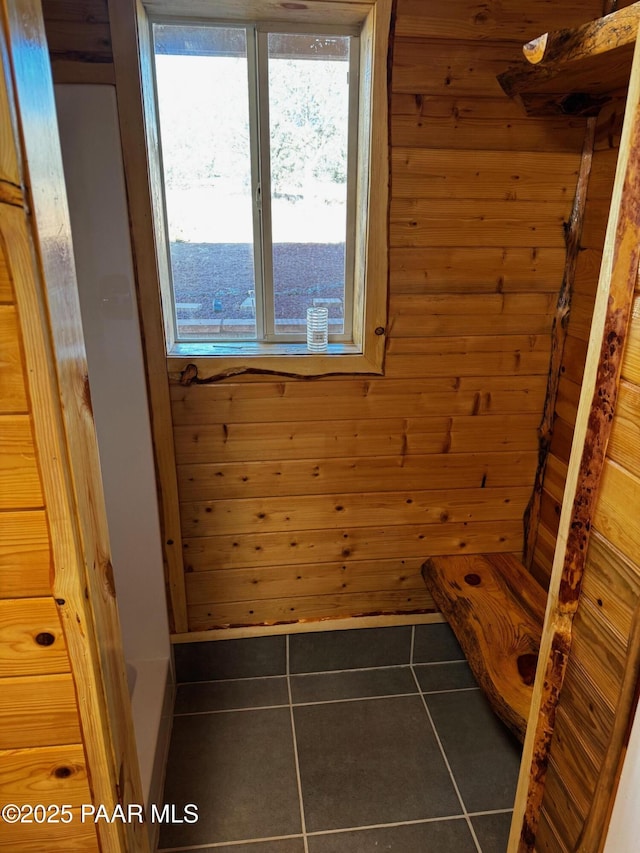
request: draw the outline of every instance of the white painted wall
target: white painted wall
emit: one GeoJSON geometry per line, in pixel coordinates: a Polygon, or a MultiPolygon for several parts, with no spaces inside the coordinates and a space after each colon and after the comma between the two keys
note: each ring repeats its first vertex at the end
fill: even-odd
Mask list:
{"type": "Polygon", "coordinates": [[[106,504],[117,597],[126,661],[136,672],[133,694],[133,711],[143,779],[149,787],[157,737],[170,663],[170,648],[151,435],[129,231],[128,212],[115,94],[113,86],[57,85],[56,96],[59,126],[69,203],[81,309],[106,504]]]}

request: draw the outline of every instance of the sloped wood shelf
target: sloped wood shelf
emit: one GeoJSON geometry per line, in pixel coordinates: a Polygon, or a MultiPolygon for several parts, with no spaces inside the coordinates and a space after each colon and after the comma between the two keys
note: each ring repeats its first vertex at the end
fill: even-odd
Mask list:
{"type": "Polygon", "coordinates": [[[498,76],[499,83],[508,95],[519,100],[529,115],[596,115],[606,102],[624,93],[628,85],[634,47],[640,19],[640,3],[636,3],[575,29],[565,29],[545,34],[524,46],[525,59],[498,76]]]}
{"type": "Polygon", "coordinates": [[[532,696],[547,595],[517,559],[509,554],[431,557],[423,564],[422,572],[427,588],[454,631],[476,679],[488,698],[495,712],[520,740],[524,739],[532,696]]]}

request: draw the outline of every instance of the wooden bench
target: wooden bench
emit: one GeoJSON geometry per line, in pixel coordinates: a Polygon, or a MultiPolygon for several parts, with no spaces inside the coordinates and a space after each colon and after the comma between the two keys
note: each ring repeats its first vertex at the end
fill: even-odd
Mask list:
{"type": "Polygon", "coordinates": [[[546,604],[546,593],[516,558],[508,554],[474,555],[432,557],[423,564],[422,573],[429,592],[451,626],[466,656],[473,674],[488,698],[495,712],[522,742],[524,738],[529,713],[546,604]]]}

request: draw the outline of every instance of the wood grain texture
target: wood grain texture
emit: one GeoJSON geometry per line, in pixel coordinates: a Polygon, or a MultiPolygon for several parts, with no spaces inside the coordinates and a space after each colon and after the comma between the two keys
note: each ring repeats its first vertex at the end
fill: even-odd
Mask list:
{"type": "MultiPolygon", "coordinates": [[[[15,111],[2,119],[11,121],[20,140],[21,185],[30,187],[28,204],[2,205],[0,227],[12,275],[20,325],[33,428],[51,538],[53,561],[52,586],[74,675],[44,675],[2,679],[3,748],[80,743],[80,716],[95,800],[106,805],[141,801],[142,797],[111,570],[103,498],[88,383],[50,66],[39,3],[27,0],[18,7],[3,3],[3,71],[15,98],[15,111]]],[[[149,850],[148,836],[140,824],[106,824],[91,828],[94,846],[97,828],[103,853],[128,849],[141,853],[149,850]]],[[[41,849],[48,844],[40,837],[41,849]]]]}
{"type": "Polygon", "coordinates": [[[95,831],[95,825],[91,822],[82,822],[80,810],[75,809],[72,821],[66,824],[33,824],[28,834],[24,830],[24,824],[3,825],[3,843],[10,845],[9,849],[18,853],[41,853],[46,849],[48,853],[101,853],[95,831]]]}
{"type": "Polygon", "coordinates": [[[339,494],[349,491],[377,491],[420,490],[427,480],[432,489],[446,489],[454,478],[458,488],[477,488],[526,485],[535,469],[536,452],[525,452],[462,453],[403,456],[380,456],[370,459],[357,459],[296,460],[190,465],[179,466],[178,470],[181,501],[279,496],[339,494]]]}
{"type": "Polygon", "coordinates": [[[216,535],[231,533],[245,534],[314,529],[333,529],[344,526],[355,527],[417,523],[428,524],[452,522],[490,521],[499,513],[504,520],[521,518],[527,495],[526,487],[418,491],[414,492],[349,493],[314,496],[302,495],[292,504],[289,496],[257,499],[182,503],[184,537],[216,535]]]}
{"type": "Polygon", "coordinates": [[[62,674],[3,678],[1,683],[0,700],[0,749],[11,749],[80,743],[81,736],[74,684],[70,673],[62,674]]]}
{"type": "Polygon", "coordinates": [[[540,201],[572,200],[578,177],[574,152],[567,153],[484,151],[466,151],[405,148],[395,146],[392,153],[392,178],[395,198],[468,199],[540,201]]]}
{"type": "Polygon", "coordinates": [[[540,656],[541,660],[532,707],[532,719],[536,721],[527,734],[512,827],[511,844],[518,842],[520,852],[533,849],[543,793],[544,777],[560,694],[572,643],[572,624],[578,605],[590,530],[599,511],[596,497],[601,474],[606,469],[605,458],[622,364],[622,355],[638,271],[638,234],[640,227],[637,199],[640,192],[635,154],[640,144],[640,48],[635,51],[624,126],[607,230],[592,330],[560,525],[550,589],[550,600],[540,656]]]}
{"type": "MultiPolygon", "coordinates": [[[[378,571],[359,575],[357,595],[368,596],[367,613],[397,580],[392,560],[411,558],[417,507],[451,513],[448,523],[432,525],[454,550],[459,546],[452,535],[467,490],[530,489],[535,462],[534,423],[542,411],[549,355],[549,333],[564,266],[564,226],[570,215],[585,126],[583,119],[527,119],[501,93],[495,75],[520,55],[519,40],[555,25],[582,24],[585,6],[566,3],[562,9],[530,4],[477,4],[458,0],[449,8],[400,0],[391,60],[391,187],[390,316],[384,376],[359,378],[329,376],[305,380],[261,375],[221,379],[203,358],[197,363],[199,383],[179,384],[186,360],[166,359],[157,299],[157,270],[151,233],[147,165],[139,132],[140,99],[129,83],[139,76],[125,13],[113,3],[111,27],[116,57],[136,255],[142,289],[141,306],[152,390],[157,452],[165,502],[173,495],[167,433],[171,427],[162,388],[168,368],[182,525],[170,524],[165,533],[179,551],[179,531],[189,548],[205,554],[202,571],[187,572],[186,582],[200,603],[189,603],[189,628],[267,621],[286,617],[286,575],[279,566],[297,566],[303,581],[291,581],[290,599],[304,600],[304,618],[311,618],[314,595],[321,613],[327,613],[327,598],[338,594],[333,572],[324,591],[314,567],[340,563],[339,542],[307,537],[307,531],[335,530],[336,505],[353,520],[339,526],[342,534],[361,538],[362,531],[384,530],[383,553],[364,559],[388,560],[389,580],[378,571]],[[255,601],[272,602],[251,613],[250,601],[232,614],[215,609],[232,603],[221,582],[223,573],[237,595],[247,596],[245,586],[254,567],[270,572],[255,601]],[[295,564],[288,552],[294,540],[314,545],[295,564]],[[241,558],[250,564],[238,569],[233,541],[248,542],[241,558]],[[455,507],[440,507],[445,489],[463,499],[455,507]],[[291,514],[285,508],[289,496],[301,499],[291,514]],[[276,583],[282,605],[267,592],[276,583]]],[[[469,507],[468,540],[489,545],[486,523],[512,530],[514,502],[484,509],[469,507]]],[[[172,585],[180,587],[177,557],[171,571],[172,585]]],[[[565,410],[574,405],[573,388],[568,387],[565,410]]]]}
{"type": "Polygon", "coordinates": [[[540,34],[552,20],[556,28],[577,26],[601,14],[601,2],[572,0],[550,11],[546,4],[537,2],[524,4],[514,3],[506,7],[498,0],[483,2],[476,0],[453,0],[449,3],[425,7],[421,0],[399,0],[397,27],[399,36],[430,37],[445,39],[480,40],[499,38],[520,43],[540,34]]]}
{"type": "Polygon", "coordinates": [[[16,749],[0,753],[0,798],[6,803],[55,805],[68,804],[76,808],[92,802],[83,747],[79,744],[27,749],[16,749]]]}
{"type": "Polygon", "coordinates": [[[635,43],[640,13],[639,8],[635,5],[620,9],[610,14],[572,29],[566,28],[547,33],[526,44],[523,49],[525,57],[531,64],[560,68],[566,63],[579,62],[587,57],[605,54],[622,46],[635,43]]]}
{"type": "Polygon", "coordinates": [[[564,267],[564,249],[505,247],[457,247],[408,248],[390,248],[391,293],[435,293],[464,293],[557,292],[558,282],[564,267]]]}
{"type": "Polygon", "coordinates": [[[546,377],[503,377],[451,377],[416,379],[349,379],[308,383],[282,382],[247,383],[194,386],[190,388],[173,385],[171,389],[173,423],[177,425],[216,423],[235,423],[301,421],[322,421],[340,419],[367,418],[373,419],[392,410],[396,416],[407,417],[442,415],[481,416],[487,414],[518,414],[540,411],[542,395],[546,386],[546,377]]]}
{"type": "Polygon", "coordinates": [[[4,512],[0,513],[0,599],[10,599],[42,596],[50,594],[50,580],[51,552],[45,514],[44,510],[34,511],[4,512]]]}
{"type": "Polygon", "coordinates": [[[17,318],[14,305],[0,305],[0,413],[5,414],[23,413],[27,411],[26,391],[22,369],[17,318]]]}
{"type": "Polygon", "coordinates": [[[66,672],[70,669],[69,659],[56,606],[52,598],[25,598],[17,600],[0,600],[0,677],[9,676],[44,674],[66,672]]]}
{"type": "Polygon", "coordinates": [[[29,415],[0,415],[0,509],[35,508],[43,506],[43,498],[37,465],[29,415]]]}
{"type": "Polygon", "coordinates": [[[317,626],[331,630],[331,620],[350,619],[350,627],[357,627],[357,617],[404,613],[411,614],[433,613],[436,609],[434,601],[423,588],[405,592],[399,591],[375,590],[363,592],[292,597],[244,602],[217,602],[189,607],[189,622],[192,631],[209,631],[221,628],[260,625],[285,625],[295,623],[315,622],[317,626]]]}
{"type": "Polygon", "coordinates": [[[423,566],[423,574],[428,590],[446,617],[463,649],[473,673],[496,713],[520,740],[524,739],[531,701],[545,606],[545,593],[517,560],[508,554],[486,554],[467,557],[430,557],[423,566]]]}
{"type": "Polygon", "coordinates": [[[573,308],[572,302],[573,288],[586,202],[592,164],[596,119],[588,119],[572,211],[565,234],[566,246],[566,258],[562,286],[559,293],[551,333],[551,349],[547,390],[542,418],[538,431],[539,460],[531,499],[524,516],[525,529],[523,551],[523,562],[529,570],[534,560],[534,550],[541,507],[540,503],[543,491],[546,467],[551,445],[554,425],[556,400],[561,372],[566,372],[564,352],[573,308]]]}
{"type": "Polygon", "coordinates": [[[638,20],[637,10],[632,6],[570,30],[566,29],[544,34],[524,47],[524,54],[528,61],[512,67],[499,76],[500,83],[509,96],[551,93],[558,96],[558,112],[572,113],[578,111],[585,115],[584,106],[590,95],[594,99],[592,115],[597,115],[598,107],[611,98],[611,93],[627,87],[636,37],[638,20]],[[579,92],[581,103],[579,110],[573,108],[570,96],[579,92]]]}

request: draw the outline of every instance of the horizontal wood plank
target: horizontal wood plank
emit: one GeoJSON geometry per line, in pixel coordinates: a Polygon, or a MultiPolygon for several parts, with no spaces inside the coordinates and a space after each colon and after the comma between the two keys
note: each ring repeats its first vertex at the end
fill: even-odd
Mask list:
{"type": "Polygon", "coordinates": [[[111,43],[110,28],[108,23],[95,21],[87,25],[80,25],[75,21],[49,19],[46,23],[46,34],[50,54],[52,58],[63,58],[73,60],[99,62],[111,62],[113,57],[111,43]]]}
{"type": "Polygon", "coordinates": [[[390,247],[455,246],[483,247],[490,246],[498,247],[529,246],[559,248],[564,246],[564,224],[570,213],[570,205],[553,202],[513,202],[507,201],[392,199],[390,215],[390,247]]]}
{"type": "Polygon", "coordinates": [[[543,806],[539,833],[542,832],[542,842],[544,846],[540,846],[537,837],[536,844],[541,853],[561,853],[565,850],[569,851],[575,848],[586,817],[573,797],[563,784],[562,776],[554,763],[550,762],[545,781],[545,799],[543,806]],[[558,833],[564,846],[560,847],[549,847],[550,841],[547,834],[549,830],[544,825],[547,821],[554,827],[554,833],[558,833]]]}
{"type": "Polygon", "coordinates": [[[623,362],[622,369],[622,376],[630,382],[640,386],[640,294],[637,294],[634,300],[632,318],[628,330],[623,362]]]}
{"type": "Polygon", "coordinates": [[[357,528],[346,527],[330,531],[305,531],[218,536],[198,538],[184,538],[184,555],[186,571],[212,571],[219,568],[247,568],[265,565],[294,565],[317,561],[332,563],[350,558],[355,560],[409,558],[432,553],[448,553],[512,552],[519,547],[521,540],[521,521],[480,522],[470,525],[463,523],[445,523],[430,525],[410,525],[357,528]]]}
{"type": "MultiPolygon", "coordinates": [[[[389,352],[385,365],[385,374],[389,379],[413,377],[420,379],[441,376],[502,376],[509,375],[548,376],[549,353],[529,349],[508,351],[503,353],[473,354],[446,354],[430,358],[420,343],[424,338],[408,336],[388,339],[399,343],[389,347],[389,352]]],[[[438,317],[433,319],[434,334],[446,334],[457,322],[469,329],[473,328],[471,318],[448,318],[438,317]]],[[[534,338],[550,332],[551,316],[542,316],[528,319],[534,338]]],[[[415,325],[408,316],[392,319],[394,324],[392,334],[396,331],[410,333],[418,330],[414,326],[421,326],[421,317],[415,325]]],[[[487,338],[496,338],[491,331],[502,322],[491,317],[487,323],[479,324],[476,319],[474,331],[484,331],[487,338]]],[[[507,324],[522,332],[525,323],[516,318],[507,320],[507,324]]],[[[434,336],[430,344],[444,338],[434,336]]]]}
{"type": "MultiPolygon", "coordinates": [[[[508,106],[511,102],[504,100],[495,101],[500,105],[500,113],[494,118],[481,110],[492,103],[490,99],[480,97],[475,100],[475,114],[458,106],[458,102],[454,102],[451,113],[443,115],[422,115],[419,108],[409,113],[393,115],[391,123],[391,138],[393,146],[419,149],[449,149],[455,151],[476,151],[480,148],[485,151],[530,152],[579,152],[584,135],[584,120],[579,118],[572,119],[549,117],[539,118],[527,117],[518,105],[512,113],[508,106]]],[[[449,106],[449,100],[438,96],[406,95],[395,95],[394,100],[404,98],[432,105],[437,99],[449,106]]]]}
{"type": "Polygon", "coordinates": [[[81,743],[81,737],[74,685],[70,674],[3,678],[0,684],[0,749],[9,749],[81,743]]]}
{"type": "Polygon", "coordinates": [[[0,599],[45,596],[51,593],[50,583],[51,555],[48,530],[44,509],[35,511],[5,512],[0,513],[0,599]]]}
{"type": "Polygon", "coordinates": [[[352,421],[346,420],[322,422],[244,423],[180,426],[175,427],[176,458],[179,464],[191,463],[259,461],[264,460],[363,457],[409,453],[423,454],[469,452],[501,448],[513,450],[531,450],[535,445],[535,434],[539,420],[538,414],[484,416],[479,429],[477,416],[418,418],[386,418],[352,421]]]}
{"type": "MultiPolygon", "coordinates": [[[[506,320],[507,317],[523,314],[544,315],[554,311],[557,299],[554,293],[521,293],[509,294],[497,293],[495,294],[467,294],[399,295],[393,296],[390,302],[390,314],[395,315],[419,315],[426,323],[431,316],[447,316],[464,317],[470,315],[478,316],[484,314],[506,320]]],[[[494,347],[499,347],[501,343],[495,342],[494,347]]],[[[504,334],[509,335],[508,329],[504,329],[504,334]]]]}
{"type": "Polygon", "coordinates": [[[603,693],[585,670],[580,661],[573,657],[568,664],[563,693],[560,701],[566,716],[589,733],[589,744],[597,761],[601,763],[608,746],[614,720],[614,711],[604,698],[603,693]]]}
{"type": "Polygon", "coordinates": [[[394,93],[444,94],[448,97],[473,96],[499,98],[504,94],[497,81],[497,75],[520,58],[520,46],[516,43],[511,44],[498,41],[489,41],[481,43],[457,43],[443,42],[436,39],[416,39],[396,38],[394,45],[394,55],[392,89],[394,93]]]}
{"type": "Polygon", "coordinates": [[[3,824],[3,841],[13,853],[41,853],[45,850],[49,853],[100,853],[95,824],[90,820],[82,822],[80,810],[73,810],[73,819],[68,823],[49,823],[39,824],[35,823],[28,827],[29,831],[25,832],[25,824],[3,824]]]}
{"type": "Polygon", "coordinates": [[[359,560],[349,560],[331,563],[307,563],[294,565],[266,566],[191,572],[185,574],[188,606],[212,603],[239,602],[249,602],[262,600],[349,594],[382,591],[411,592],[424,590],[424,584],[420,573],[423,557],[359,560]]]}
{"type": "Polygon", "coordinates": [[[587,813],[595,788],[598,770],[597,759],[588,743],[589,733],[579,731],[574,722],[569,719],[562,709],[557,708],[554,732],[550,753],[551,759],[557,767],[562,769],[562,777],[566,787],[570,792],[581,813],[587,813]]]}
{"type": "Polygon", "coordinates": [[[626,645],[623,640],[602,615],[601,608],[587,599],[582,598],[574,622],[574,628],[572,642],[572,654],[577,662],[592,679],[598,692],[609,708],[615,709],[619,698],[624,670],[626,645]]]}
{"type": "Polygon", "coordinates": [[[43,4],[43,14],[46,26],[50,21],[61,21],[72,22],[78,25],[89,26],[93,23],[109,23],[109,17],[107,0],[46,0],[43,4]]]}
{"type": "Polygon", "coordinates": [[[521,518],[530,494],[529,486],[511,488],[445,489],[438,491],[349,493],[340,495],[299,495],[293,504],[289,496],[233,500],[217,500],[181,504],[182,529],[184,537],[192,537],[228,534],[328,529],[403,524],[486,521],[521,518]]]}
{"type": "Polygon", "coordinates": [[[486,247],[468,248],[455,246],[430,248],[390,248],[390,288],[393,295],[404,293],[427,294],[538,292],[558,292],[562,278],[565,254],[564,249],[508,247],[486,247]]]}
{"type": "MultiPolygon", "coordinates": [[[[15,300],[10,270],[8,267],[3,247],[0,244],[0,303],[11,303],[15,300]]],[[[9,172],[13,169],[11,164],[7,164],[7,171],[9,172]]],[[[0,173],[0,179],[7,179],[7,175],[0,173]]],[[[6,156],[12,157],[8,151],[6,156]]],[[[15,161],[13,167],[15,169],[15,161]]],[[[0,169],[3,164],[0,164],[0,169]]]]}
{"type": "MultiPolygon", "coordinates": [[[[382,614],[435,612],[436,607],[424,588],[409,592],[387,591],[382,590],[373,592],[278,599],[250,602],[218,603],[192,606],[188,608],[189,631],[211,630],[222,627],[268,624],[283,624],[307,620],[317,621],[382,614]]],[[[326,629],[330,631],[331,623],[327,620],[326,629]]]]}
{"type": "Polygon", "coordinates": [[[57,673],[70,671],[70,665],[62,628],[55,604],[52,597],[42,598],[4,599],[0,600],[0,677],[57,673]]]}
{"type": "Polygon", "coordinates": [[[640,552],[640,522],[637,509],[640,504],[640,478],[627,471],[616,463],[609,460],[605,463],[600,485],[598,499],[593,520],[593,527],[599,531],[619,550],[625,555],[635,560],[640,552]]]}
{"type": "Polygon", "coordinates": [[[505,5],[497,0],[489,0],[480,4],[474,0],[454,0],[445,4],[427,5],[421,0],[398,0],[397,34],[403,36],[474,40],[485,40],[497,37],[518,42],[528,41],[553,26],[554,29],[574,27],[602,14],[602,5],[594,0],[572,0],[552,9],[545,3],[533,3],[513,2],[505,5]]]}
{"type": "Polygon", "coordinates": [[[580,385],[564,377],[561,377],[558,384],[558,394],[556,400],[556,414],[572,426],[575,424],[580,393],[580,385]]]}
{"type": "Polygon", "coordinates": [[[530,152],[437,150],[396,147],[392,151],[391,159],[393,194],[396,198],[468,199],[535,201],[571,201],[575,193],[579,162],[577,153],[562,153],[530,152]]]}
{"type": "Polygon", "coordinates": [[[17,314],[14,306],[0,304],[0,413],[25,413],[28,409],[26,391],[21,363],[21,353],[17,314]]]}
{"type": "Polygon", "coordinates": [[[192,465],[177,466],[180,500],[186,501],[314,494],[338,494],[349,492],[418,490],[428,483],[432,489],[456,488],[474,488],[527,485],[534,473],[537,452],[502,452],[475,454],[451,454],[415,456],[382,456],[365,459],[350,459],[292,460],[192,465]]]}
{"type": "Polygon", "coordinates": [[[43,506],[43,499],[39,474],[37,467],[29,415],[0,415],[0,510],[23,508],[34,508],[43,506]]]}
{"type": "Polygon", "coordinates": [[[76,807],[93,802],[89,786],[84,751],[81,744],[68,745],[14,750],[0,752],[0,800],[4,803],[55,805],[67,804],[76,807]]]}
{"type": "Polygon", "coordinates": [[[602,250],[584,248],[578,255],[576,262],[576,267],[574,283],[574,293],[579,293],[591,296],[595,302],[595,297],[602,258],[602,250]]]}
{"type": "Polygon", "coordinates": [[[171,390],[173,424],[238,423],[298,421],[321,421],[344,419],[374,418],[391,411],[398,417],[410,417],[532,413],[540,410],[539,395],[546,389],[546,377],[459,377],[421,380],[390,379],[380,380],[372,379],[313,382],[286,382],[280,381],[213,384],[187,388],[173,384],[171,390]]]}
{"type": "Polygon", "coordinates": [[[610,440],[606,451],[610,459],[640,479],[640,386],[622,379],[618,389],[618,396],[610,440]]]}

